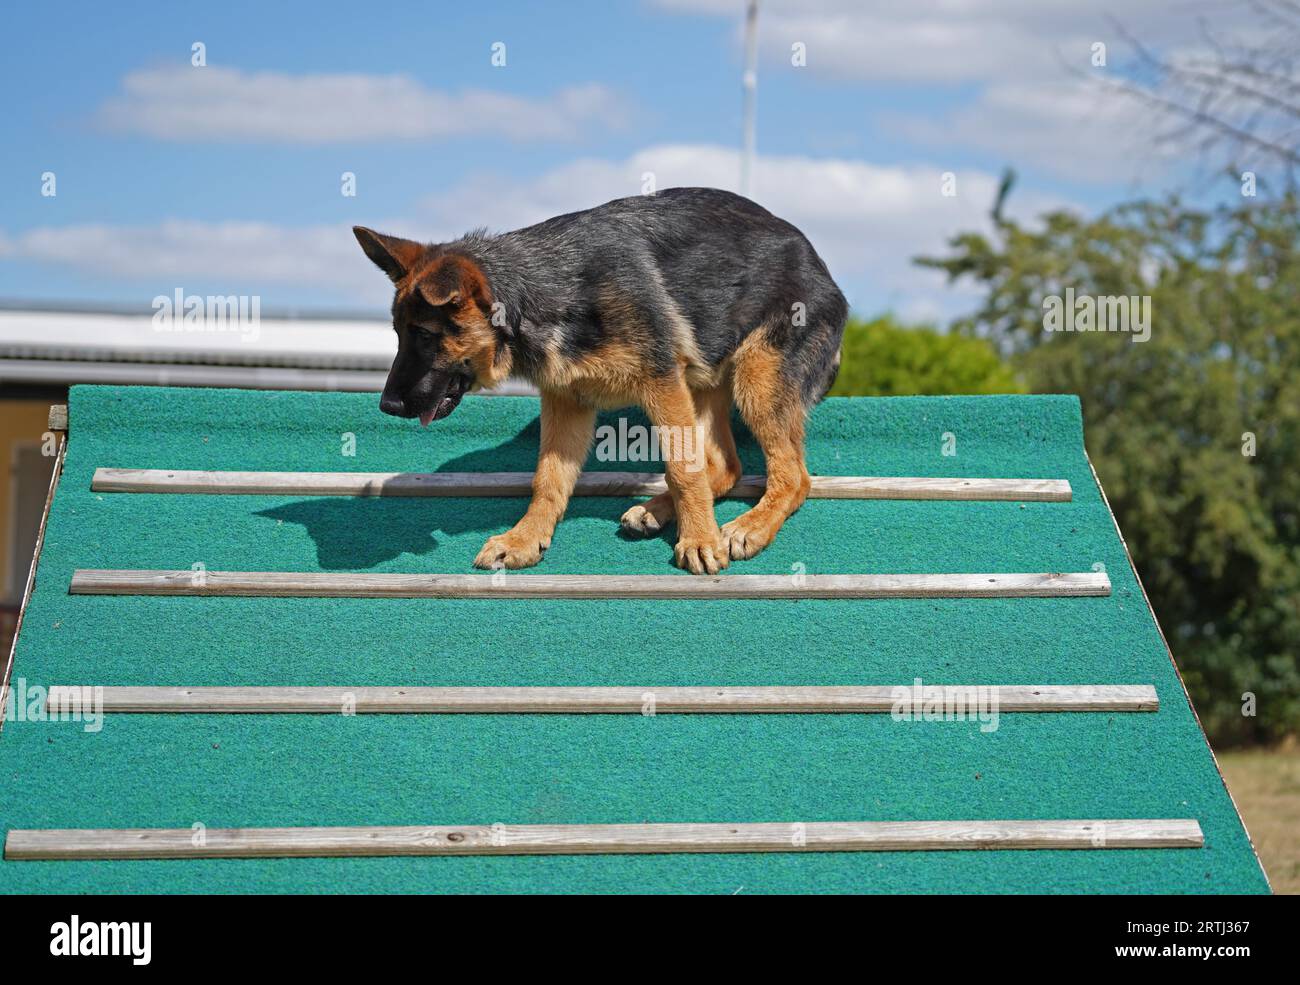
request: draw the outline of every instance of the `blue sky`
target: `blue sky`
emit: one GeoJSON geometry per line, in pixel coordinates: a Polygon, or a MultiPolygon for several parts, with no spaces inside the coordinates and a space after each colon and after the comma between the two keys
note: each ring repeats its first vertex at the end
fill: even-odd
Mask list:
{"type": "MultiPolygon", "coordinates": [[[[172,292],[261,294],[264,308],[384,310],[387,284],[356,249],[347,226],[360,223],[425,239],[446,239],[471,227],[510,228],[640,190],[647,171],[658,184],[735,184],[741,119],[741,0],[634,0],[594,3],[385,3],[376,7],[325,1],[310,4],[225,2],[196,9],[173,3],[9,5],[3,15],[3,142],[0,146],[0,298],[138,303],[172,292]],[[342,172],[356,174],[356,197],[340,194],[342,172]],[[195,41],[206,46],[206,66],[190,65],[195,41]],[[56,196],[41,195],[44,172],[56,175],[56,196]],[[491,64],[496,42],[505,44],[505,66],[491,64]]],[[[1102,5],[1023,0],[858,3],[853,0],[764,0],[761,6],[756,199],[807,231],[860,313],[893,309],[909,317],[942,319],[971,301],[907,262],[914,253],[941,249],[945,235],[982,225],[1001,168],[1018,168],[1014,210],[1025,217],[1061,204],[1091,212],[1136,194],[1177,187],[1181,172],[1150,149],[1144,110],[1101,95],[1064,66],[1088,68],[1092,42],[1109,41],[1113,72],[1120,50],[1102,5]],[[957,196],[939,194],[944,171],[956,174],[957,196]],[[790,63],[795,44],[805,47],[806,65],[790,63]]],[[[1183,43],[1175,3],[1131,0],[1115,12],[1148,43],[1167,51],[1183,43]]]]}

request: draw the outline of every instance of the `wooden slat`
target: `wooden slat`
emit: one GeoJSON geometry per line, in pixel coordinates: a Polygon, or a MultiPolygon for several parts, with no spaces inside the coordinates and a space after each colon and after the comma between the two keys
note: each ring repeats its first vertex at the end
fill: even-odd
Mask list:
{"type": "MultiPolygon", "coordinates": [[[[429,473],[251,472],[100,468],[93,473],[92,490],[102,492],[240,494],[429,497],[522,497],[531,495],[533,472],[429,473]]],[[[812,476],[810,498],[851,499],[1045,501],[1071,501],[1072,490],[1067,480],[840,476],[812,476]]],[[[586,472],[579,477],[574,496],[651,496],[666,490],[662,473],[586,472]]],[[[765,487],[765,476],[746,475],[727,495],[733,498],[758,499],[765,487]]]]}
{"type": "Polygon", "coordinates": [[[119,829],[9,830],[4,847],[6,860],[70,859],[123,859],[511,855],[961,850],[984,849],[1063,849],[1200,848],[1204,842],[1200,827],[1193,819],[1104,820],[859,821],[855,822],[634,824],[259,828],[207,829],[199,838],[193,829],[119,829]]]}
{"type": "Polygon", "coordinates": [[[48,414],[48,429],[51,431],[66,431],[68,427],[68,405],[56,404],[50,406],[48,414]]]}
{"type": "Polygon", "coordinates": [[[740,599],[840,599],[1104,596],[1110,594],[1110,582],[1104,572],[1046,573],[774,575],[492,575],[307,572],[245,572],[173,570],[82,570],[73,573],[70,589],[72,594],[401,598],[740,599]]]}
{"type": "MultiPolygon", "coordinates": [[[[108,686],[94,689],[95,708],[105,713],[393,713],[416,714],[488,713],[583,713],[606,714],[722,713],[922,713],[928,703],[963,709],[973,717],[980,709],[1001,712],[1149,712],[1158,710],[1157,694],[1151,685],[1077,685],[1055,686],[986,685],[902,686],[598,687],[344,687],[330,686],[172,687],[108,686]]],[[[51,713],[85,707],[88,696],[85,688],[51,686],[46,704],[51,713]]]]}

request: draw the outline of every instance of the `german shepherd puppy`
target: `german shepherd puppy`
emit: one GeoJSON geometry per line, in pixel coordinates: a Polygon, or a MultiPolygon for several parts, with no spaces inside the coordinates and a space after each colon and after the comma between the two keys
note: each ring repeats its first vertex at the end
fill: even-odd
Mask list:
{"type": "Polygon", "coordinates": [[[489,539],[474,561],[479,568],[521,568],[538,564],[562,516],[591,446],[596,410],[639,404],[662,434],[704,435],[704,469],[665,451],[667,492],[629,509],[621,519],[625,532],[653,536],[676,517],[675,564],[697,574],[715,574],[733,559],[750,559],[766,547],[810,490],[803,445],[805,415],[830,389],[837,372],[847,304],[818,254],[802,232],[744,197],[716,189],[679,188],[624,199],[496,236],[479,231],[447,244],[427,245],[353,227],[363,251],[397,286],[391,312],[399,348],[380,401],[381,411],[427,424],[450,415],[466,392],[520,376],[538,387],[542,399],[540,453],[528,511],[512,529],[489,539]],[[738,481],[742,470],[729,422],[733,402],[761,446],[767,463],[767,489],[754,507],[719,530],[712,504],[738,481]]]}

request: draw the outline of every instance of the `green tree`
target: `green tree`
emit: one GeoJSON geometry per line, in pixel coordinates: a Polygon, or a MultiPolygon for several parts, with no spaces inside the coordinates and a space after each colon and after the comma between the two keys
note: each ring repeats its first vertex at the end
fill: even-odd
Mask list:
{"type": "Polygon", "coordinates": [[[1023,392],[1023,388],[990,342],[957,334],[942,334],[929,327],[908,327],[901,325],[891,316],[886,315],[865,322],[852,319],[846,328],[841,353],[841,364],[835,385],[829,393],[834,396],[937,394],[978,394],[1023,392]]]}
{"type": "Polygon", "coordinates": [[[1076,392],[1082,399],[1088,448],[1198,710],[1213,739],[1226,743],[1276,739],[1296,731],[1300,707],[1300,202],[1287,197],[1201,211],[1174,200],[1129,204],[1090,220],[1063,211],[1043,216],[1041,228],[1027,228],[996,215],[993,235],[964,234],[951,241],[949,255],[918,262],[982,284],[987,295],[979,309],[955,325],[954,330],[990,341],[1009,357],[1034,392],[1076,392]],[[1075,333],[1045,331],[1045,311],[1071,287],[1076,295],[1150,297],[1151,329],[1147,342],[1122,331],[1075,333]],[[1242,713],[1249,694],[1255,698],[1257,716],[1242,713]]]}

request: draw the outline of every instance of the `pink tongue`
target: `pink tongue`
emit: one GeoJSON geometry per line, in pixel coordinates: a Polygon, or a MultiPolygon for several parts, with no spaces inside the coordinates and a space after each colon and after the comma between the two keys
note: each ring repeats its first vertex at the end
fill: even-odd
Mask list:
{"type": "Polygon", "coordinates": [[[429,410],[422,413],[419,419],[423,427],[428,427],[432,421],[434,416],[434,410],[429,410]]]}

